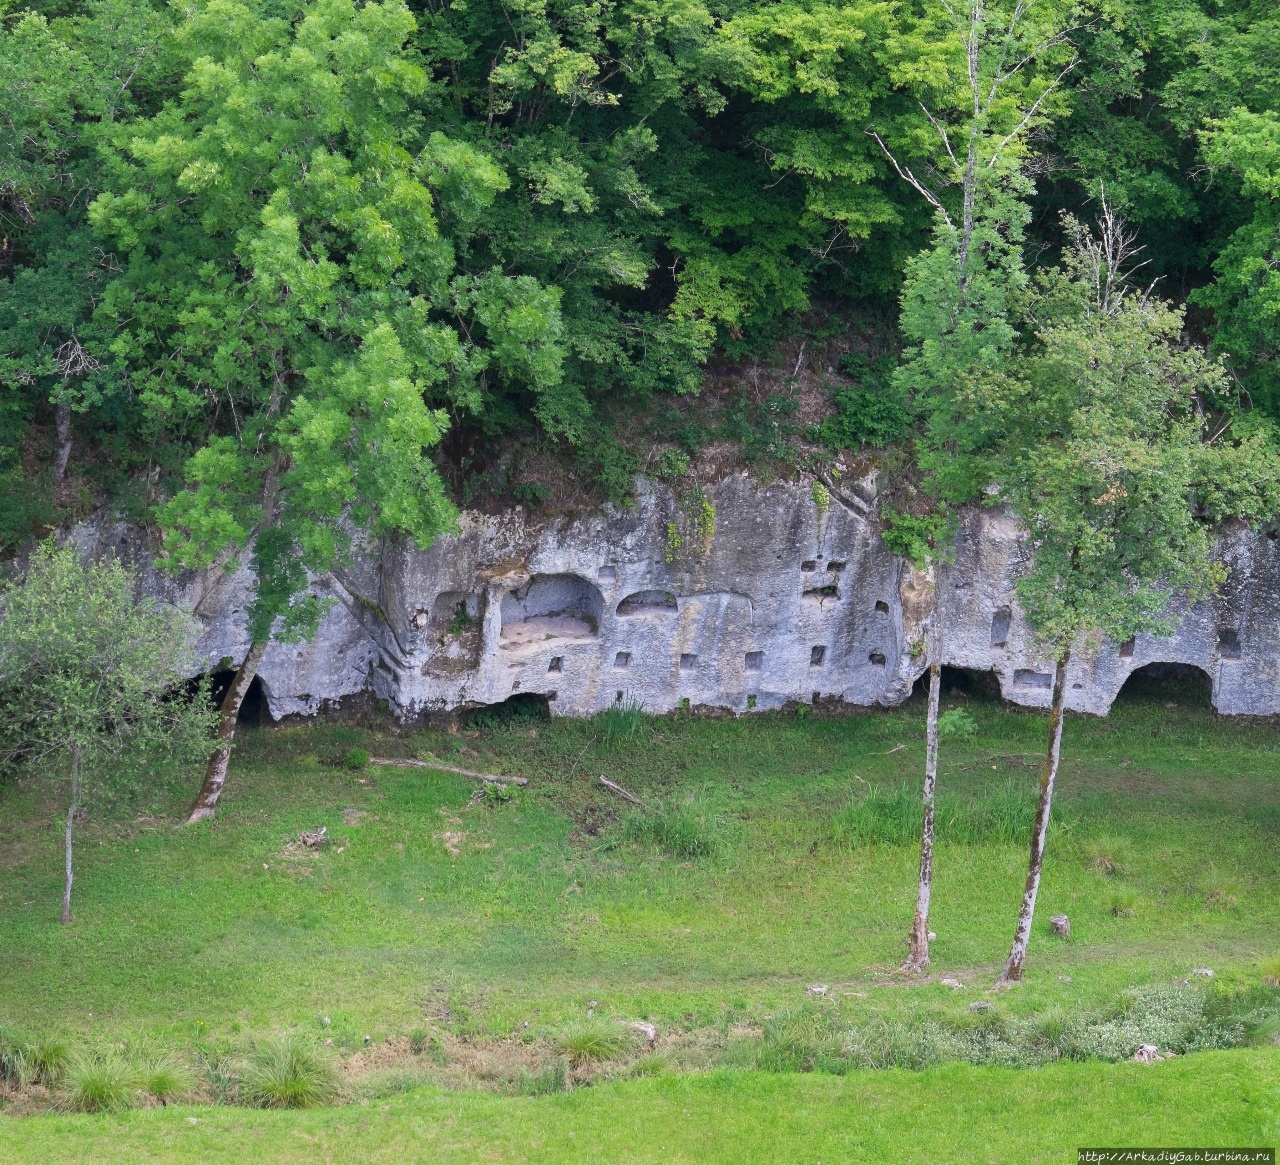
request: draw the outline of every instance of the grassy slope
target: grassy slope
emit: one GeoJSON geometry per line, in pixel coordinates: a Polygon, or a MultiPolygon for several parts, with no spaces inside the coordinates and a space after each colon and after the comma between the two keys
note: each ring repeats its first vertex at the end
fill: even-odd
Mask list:
{"type": "Polygon", "coordinates": [[[917,1074],[895,1071],[836,1077],[725,1072],[605,1085],[550,1099],[533,1100],[423,1091],[365,1107],[295,1113],[168,1109],[111,1118],[43,1117],[0,1123],[0,1159],[35,1163],[215,1161],[452,1163],[477,1161],[678,1163],[917,1162],[1074,1162],[1077,1145],[1272,1145],[1276,1144],[1280,1052],[1269,1049],[1210,1053],[1154,1066],[1059,1063],[1036,1072],[948,1065],[917,1074]]]}
{"type": "MultiPolygon", "coordinates": [[[[0,948],[7,953],[0,1016],[23,1028],[105,1032],[284,1027],[331,1015],[340,1038],[407,1030],[447,1004],[453,1020],[492,1034],[575,1015],[593,998],[609,1013],[708,1021],[728,1009],[784,1005],[809,982],[871,981],[900,962],[917,858],[910,848],[852,849],[832,839],[832,818],[866,782],[915,781],[921,760],[919,710],[829,720],[762,717],[733,722],[657,721],[637,746],[602,756],[587,723],[555,722],[457,738],[369,738],[376,751],[463,748],[466,763],[526,773],[533,783],[518,805],[497,810],[469,806],[465,780],[411,770],[371,769],[366,783],[328,763],[349,748],[348,734],[326,729],[248,733],[217,824],[182,830],[164,822],[84,829],[73,927],[55,925],[60,862],[55,814],[22,790],[0,790],[0,839],[8,868],[0,896],[0,948]],[[647,797],[700,788],[724,819],[719,856],[685,865],[647,849],[601,845],[617,833],[618,800],[592,783],[601,770],[647,797]],[[287,857],[286,840],[323,821],[334,841],[318,859],[287,857]],[[459,857],[446,851],[445,832],[464,834],[459,857]],[[344,824],[343,808],[365,812],[359,824],[344,824]]],[[[1217,722],[1204,712],[1157,704],[1121,709],[1108,721],[1073,719],[1067,730],[1060,811],[1076,828],[1052,842],[1024,999],[1056,996],[1069,1004],[1199,965],[1245,967],[1280,945],[1279,783],[1274,728],[1217,722]],[[1093,836],[1118,837],[1131,856],[1124,875],[1110,880],[1089,869],[1084,850],[1093,836]],[[1076,940],[1066,945],[1046,935],[1049,914],[1070,913],[1076,940]],[[1133,916],[1111,916],[1114,895],[1134,895],[1133,916]]],[[[935,969],[987,978],[1005,955],[1026,861],[1021,846],[943,847],[935,885],[935,969]]],[[[1044,719],[980,705],[978,736],[944,749],[943,787],[965,793],[1012,777],[1030,783],[1044,719]]]]}

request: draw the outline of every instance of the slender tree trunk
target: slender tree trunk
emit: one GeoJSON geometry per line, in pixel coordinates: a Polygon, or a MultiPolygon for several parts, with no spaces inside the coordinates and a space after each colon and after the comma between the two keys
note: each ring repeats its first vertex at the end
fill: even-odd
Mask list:
{"type": "Polygon", "coordinates": [[[1013,943],[1006,965],[998,980],[998,985],[1021,981],[1043,864],[1053,791],[1059,764],[1063,723],[1067,665],[1070,651],[1064,651],[1055,668],[1047,755],[1042,772],[1037,809],[1031,842],[1029,868],[1013,943]]]}
{"type": "Polygon", "coordinates": [[[64,480],[72,448],[71,412],[69,405],[57,405],[55,418],[57,445],[53,466],[53,475],[56,483],[64,480]]]}
{"type": "Polygon", "coordinates": [[[214,816],[225,781],[242,703],[257,672],[268,645],[268,640],[252,642],[221,704],[221,718],[218,731],[218,743],[209,759],[201,788],[190,810],[187,823],[193,823],[214,816]]]}
{"type": "Polygon", "coordinates": [[[909,955],[905,965],[908,969],[921,971],[929,965],[929,926],[935,821],[935,797],[937,774],[938,740],[938,724],[940,697],[940,664],[936,660],[931,664],[926,734],[926,763],[923,793],[923,821],[917,903],[909,939],[909,955]]]}
{"type": "Polygon", "coordinates": [[[73,880],[73,826],[78,807],[80,788],[79,770],[80,764],[79,748],[72,748],[70,762],[70,775],[71,781],[70,802],[65,821],[64,839],[65,877],[60,923],[68,925],[71,921],[71,900],[73,880]]]}

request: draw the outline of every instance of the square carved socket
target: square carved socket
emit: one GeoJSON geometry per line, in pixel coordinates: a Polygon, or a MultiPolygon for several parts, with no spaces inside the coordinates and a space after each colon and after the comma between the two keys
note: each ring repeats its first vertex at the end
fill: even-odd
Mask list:
{"type": "Polygon", "coordinates": [[[886,657],[881,651],[872,651],[869,655],[868,659],[871,664],[875,666],[886,666],[886,657]]]}
{"type": "Polygon", "coordinates": [[[1135,643],[1135,638],[1132,637],[1120,645],[1118,654],[1120,658],[1130,658],[1134,655],[1135,643]]]}
{"type": "Polygon", "coordinates": [[[762,667],[764,653],[760,651],[745,652],[744,663],[744,667],[746,671],[760,671],[762,667]]]}
{"type": "Polygon", "coordinates": [[[696,654],[681,654],[679,660],[679,666],[680,670],[692,670],[696,668],[698,658],[696,654]]]}
{"type": "Polygon", "coordinates": [[[1219,649],[1222,659],[1241,659],[1241,645],[1238,633],[1235,629],[1220,629],[1219,634],[1219,649]]]}
{"type": "Polygon", "coordinates": [[[550,661],[548,668],[548,673],[558,673],[563,671],[563,657],[553,657],[550,661]]]}
{"type": "Polygon", "coordinates": [[[800,568],[802,572],[809,573],[815,572],[817,569],[817,564],[816,560],[807,560],[802,562],[800,568]]]}
{"type": "Polygon", "coordinates": [[[605,582],[617,582],[617,571],[615,567],[606,565],[600,568],[598,572],[598,580],[605,582]]]}
{"type": "Polygon", "coordinates": [[[627,652],[618,652],[615,657],[614,667],[618,669],[624,669],[628,668],[631,660],[631,653],[627,652]]]}
{"type": "Polygon", "coordinates": [[[832,560],[827,563],[826,571],[835,572],[839,572],[844,570],[846,565],[845,561],[839,560],[832,560]]]}
{"type": "Polygon", "coordinates": [[[875,609],[876,613],[889,614],[889,606],[887,602],[883,600],[878,600],[875,604],[875,609]]]}
{"type": "Polygon", "coordinates": [[[826,646],[815,646],[811,649],[810,664],[811,667],[820,667],[824,664],[826,646]]]}

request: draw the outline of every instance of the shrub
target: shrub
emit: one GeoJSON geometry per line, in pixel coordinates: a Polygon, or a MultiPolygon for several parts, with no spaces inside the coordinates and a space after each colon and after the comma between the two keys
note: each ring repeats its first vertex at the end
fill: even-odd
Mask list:
{"type": "Polygon", "coordinates": [[[700,798],[694,798],[685,804],[671,806],[660,802],[650,810],[638,810],[628,815],[624,822],[623,832],[625,840],[651,844],[664,850],[676,858],[687,859],[710,857],[719,850],[718,832],[722,826],[719,817],[710,811],[700,798]]]}
{"type": "Polygon", "coordinates": [[[624,1051],[630,1042],[628,1033],[616,1025],[601,1021],[578,1024],[568,1028],[555,1039],[556,1052],[567,1058],[572,1067],[581,1067],[590,1063],[612,1059],[624,1051]]]}
{"type": "Polygon", "coordinates": [[[325,1103],[333,1098],[337,1089],[337,1077],[332,1065],[317,1052],[293,1036],[274,1040],[262,1040],[255,1044],[245,1077],[244,1092],[250,1103],[262,1108],[308,1108],[325,1103]]]}
{"type": "Polygon", "coordinates": [[[938,721],[938,730],[939,736],[945,738],[952,737],[963,740],[977,732],[978,722],[966,708],[954,708],[941,715],[938,721]]]}
{"type": "Polygon", "coordinates": [[[487,808],[498,808],[513,803],[517,798],[517,789],[514,785],[498,782],[485,782],[480,791],[480,800],[487,808]]]}
{"type": "Polygon", "coordinates": [[[143,1080],[137,1065],[115,1054],[94,1057],[76,1056],[68,1063],[65,1074],[64,1106],[77,1112],[115,1112],[134,1107],[138,1102],[143,1080]]]}
{"type": "Polygon", "coordinates": [[[344,756],[344,765],[348,770],[359,771],[364,770],[370,762],[370,754],[363,748],[354,747],[350,749],[344,756]]]}

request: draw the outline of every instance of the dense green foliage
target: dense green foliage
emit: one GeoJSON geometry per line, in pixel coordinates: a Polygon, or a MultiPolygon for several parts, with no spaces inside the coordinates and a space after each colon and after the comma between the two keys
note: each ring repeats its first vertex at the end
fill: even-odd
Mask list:
{"type": "Polygon", "coordinates": [[[1064,242],[1061,211],[1091,220],[1103,192],[1135,229],[1164,298],[1191,305],[1191,339],[1230,359],[1250,426],[1277,412],[1277,114],[1274,17],[1257,5],[1134,0],[1098,6],[1029,5],[1009,38],[1000,5],[987,14],[983,61],[1028,59],[977,116],[970,105],[960,28],[940,3],[715,0],[407,4],[213,2],[167,9],[144,0],[43,0],[0,16],[0,537],[11,542],[105,490],[138,515],[155,510],[177,560],[194,563],[251,544],[269,494],[287,536],[261,547],[262,617],[286,614],[304,628],[316,613],[299,604],[299,564],[322,568],[342,553],[341,513],[378,528],[428,539],[451,519],[437,467],[453,482],[495,458],[492,436],[529,434],[577,451],[578,465],[619,496],[635,463],[614,437],[665,395],[696,393],[708,358],[756,355],[780,338],[892,308],[909,274],[901,326],[912,355],[901,377],[832,384],[836,414],[816,436],[830,447],[878,446],[940,420],[920,390],[981,348],[988,368],[1030,326],[1016,310],[1021,268],[1054,261],[1064,242]],[[953,245],[927,249],[934,208],[898,176],[887,152],[936,191],[940,209],[958,214],[968,142],[990,174],[974,202],[978,265],[961,274],[953,245]],[[75,465],[97,490],[48,489],[51,409],[70,408],[78,441],[75,465]],[[948,356],[929,345],[940,288],[969,277],[967,340],[948,356]]]}

